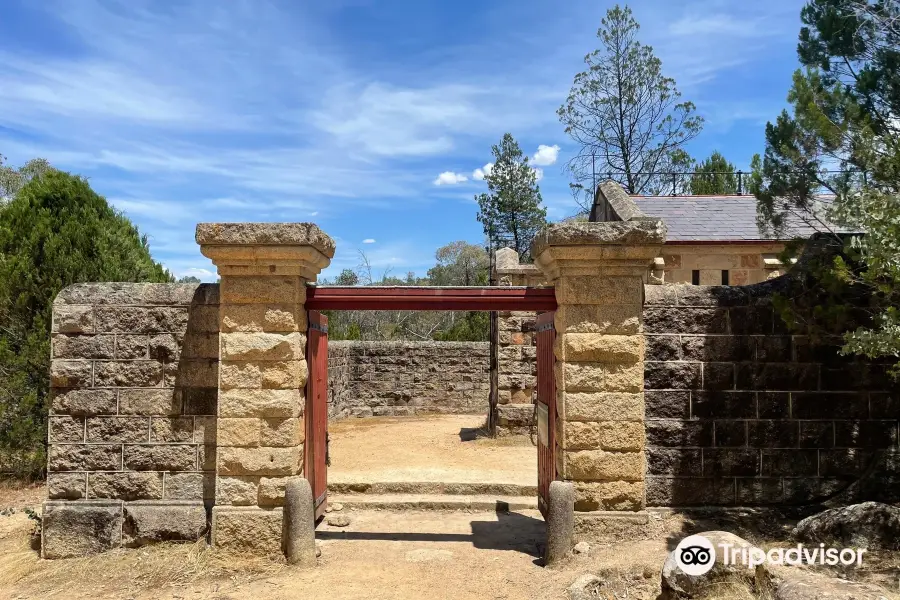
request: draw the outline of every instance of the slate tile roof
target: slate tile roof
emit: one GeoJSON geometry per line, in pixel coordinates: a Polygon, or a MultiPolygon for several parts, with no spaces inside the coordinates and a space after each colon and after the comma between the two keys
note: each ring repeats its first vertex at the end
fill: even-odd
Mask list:
{"type": "Polygon", "coordinates": [[[815,227],[799,218],[791,219],[789,228],[785,235],[776,238],[761,233],[756,223],[757,201],[753,195],[737,196],[665,196],[659,197],[631,196],[644,215],[663,218],[668,228],[667,241],[720,241],[735,242],[740,241],[783,240],[809,236],[819,230],[828,230],[822,226],[815,227]]]}

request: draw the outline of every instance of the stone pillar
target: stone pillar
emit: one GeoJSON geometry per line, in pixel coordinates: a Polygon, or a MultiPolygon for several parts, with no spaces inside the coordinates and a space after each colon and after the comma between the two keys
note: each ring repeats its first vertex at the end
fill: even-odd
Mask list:
{"type": "MultiPolygon", "coordinates": [[[[536,313],[524,311],[499,311],[496,337],[492,342],[498,345],[498,382],[497,433],[501,436],[512,434],[528,434],[533,423],[536,374],[536,350],[535,331],[536,313]]],[[[544,284],[545,277],[535,264],[520,264],[518,253],[510,247],[496,250],[493,280],[500,286],[538,286],[544,284]]]]}
{"type": "Polygon", "coordinates": [[[555,284],[558,307],[555,318],[556,345],[558,472],[561,478],[575,483],[576,539],[599,539],[646,521],[645,504],[644,354],[645,344],[642,332],[642,310],[644,286],[650,267],[665,240],[665,226],[660,220],[641,218],[632,221],[559,224],[546,228],[535,238],[532,253],[548,280],[555,284]]]}
{"type": "Polygon", "coordinates": [[[197,225],[196,239],[203,254],[213,261],[221,278],[220,301],[220,359],[218,409],[216,428],[216,505],[213,510],[212,544],[263,553],[280,552],[285,485],[290,477],[302,473],[304,433],[304,390],[308,371],[305,358],[307,320],[305,307],[306,287],[330,261],[335,249],[333,240],[311,223],[223,223],[197,225]]]}

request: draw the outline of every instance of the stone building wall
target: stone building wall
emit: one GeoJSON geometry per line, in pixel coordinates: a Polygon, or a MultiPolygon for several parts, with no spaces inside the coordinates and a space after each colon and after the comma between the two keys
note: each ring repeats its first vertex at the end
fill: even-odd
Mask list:
{"type": "Polygon", "coordinates": [[[329,341],[329,418],[377,416],[393,416],[436,413],[457,414],[486,414],[488,408],[489,388],[488,358],[490,345],[486,342],[385,342],[329,341]]]}
{"type": "MultiPolygon", "coordinates": [[[[62,290],[54,302],[52,331],[51,394],[48,440],[48,503],[45,509],[45,530],[61,531],[53,522],[79,518],[71,510],[91,510],[111,538],[97,542],[109,545],[136,543],[153,535],[151,523],[180,522],[181,531],[193,531],[194,539],[206,530],[207,510],[215,496],[216,427],[219,341],[218,286],[187,284],[77,284],[62,290]]],[[[45,537],[43,552],[47,558],[79,555],[79,547],[59,536],[45,537]]]]}
{"type": "Polygon", "coordinates": [[[664,263],[665,283],[676,283],[692,284],[693,272],[698,271],[700,285],[719,285],[723,283],[723,272],[727,272],[729,286],[740,286],[762,282],[782,274],[783,266],[778,257],[785,247],[785,243],[774,242],[761,244],[700,244],[696,245],[680,243],[667,244],[663,249],[662,258],[664,263]]]}
{"type": "Polygon", "coordinates": [[[786,277],[747,287],[646,286],[644,317],[647,347],[645,374],[647,484],[646,497],[648,506],[757,505],[813,503],[838,494],[847,503],[859,499],[896,501],[900,494],[897,474],[900,389],[886,377],[884,366],[838,355],[839,338],[817,340],[790,334],[771,306],[771,296],[790,280],[786,277]]]}

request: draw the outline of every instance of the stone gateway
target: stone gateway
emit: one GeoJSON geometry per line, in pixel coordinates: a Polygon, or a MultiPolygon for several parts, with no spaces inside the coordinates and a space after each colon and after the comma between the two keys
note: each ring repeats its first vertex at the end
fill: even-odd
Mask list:
{"type": "MultiPolygon", "coordinates": [[[[747,287],[651,285],[649,273],[667,238],[663,221],[636,215],[628,221],[553,224],[537,235],[532,250],[536,265],[519,265],[514,252],[498,251],[497,272],[500,285],[553,286],[556,296],[554,365],[556,399],[555,479],[572,484],[573,542],[590,541],[644,526],[647,506],[771,505],[826,499],[847,504],[859,499],[897,501],[898,390],[882,364],[837,356],[834,340],[815,340],[789,333],[772,307],[771,296],[791,285],[792,274],[747,287]]],[[[315,225],[304,223],[198,224],[197,243],[218,268],[221,284],[76,284],[61,291],[53,306],[50,418],[48,428],[48,499],[44,506],[42,551],[44,558],[65,558],[158,541],[207,539],[215,545],[264,554],[281,553],[285,489],[291,478],[304,475],[307,362],[307,289],[334,254],[335,243],[315,225]]],[[[487,344],[334,343],[328,352],[330,417],[488,411],[487,344]]],[[[535,385],[534,311],[501,311],[497,338],[500,360],[498,423],[509,430],[531,428],[535,385]]]]}

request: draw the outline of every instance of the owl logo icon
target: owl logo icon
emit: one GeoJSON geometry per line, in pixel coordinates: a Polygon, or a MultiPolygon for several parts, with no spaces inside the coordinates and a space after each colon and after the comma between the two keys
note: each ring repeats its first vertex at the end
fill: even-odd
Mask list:
{"type": "Polygon", "coordinates": [[[703,575],[711,570],[715,563],[716,557],[715,548],[708,538],[699,535],[695,535],[682,539],[674,551],[675,559],[678,565],[685,574],[695,576],[703,575]]]}

